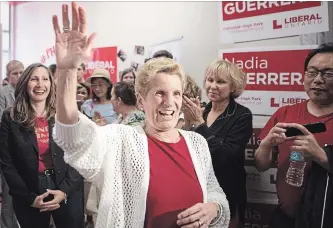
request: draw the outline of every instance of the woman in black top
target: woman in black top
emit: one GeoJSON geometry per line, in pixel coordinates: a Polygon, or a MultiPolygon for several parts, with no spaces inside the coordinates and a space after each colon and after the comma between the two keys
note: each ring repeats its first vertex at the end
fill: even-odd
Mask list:
{"type": "Polygon", "coordinates": [[[11,195],[14,211],[21,228],[42,228],[49,227],[51,215],[56,226],[62,228],[81,228],[84,226],[83,199],[83,184],[81,175],[64,161],[64,151],[54,143],[52,136],[52,132],[55,121],[55,86],[48,68],[40,63],[36,63],[29,66],[23,73],[19,79],[15,92],[15,100],[13,107],[4,111],[0,127],[0,161],[2,170],[9,187],[9,194],[11,195]]]}
{"type": "Polygon", "coordinates": [[[207,69],[205,73],[204,89],[206,90],[207,96],[210,101],[204,110],[200,106],[199,99],[184,97],[183,109],[186,118],[190,124],[190,128],[206,138],[210,149],[215,173],[220,185],[225,192],[230,205],[231,217],[230,228],[239,227],[244,226],[246,203],[246,175],[244,167],[245,155],[245,148],[252,134],[253,129],[252,122],[252,114],[249,109],[237,103],[234,99],[241,95],[246,85],[246,74],[234,64],[230,62],[222,60],[216,60],[207,69]]]}

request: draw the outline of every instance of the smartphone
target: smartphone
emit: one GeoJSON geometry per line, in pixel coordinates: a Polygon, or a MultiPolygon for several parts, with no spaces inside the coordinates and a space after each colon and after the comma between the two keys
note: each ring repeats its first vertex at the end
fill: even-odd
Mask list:
{"type": "MultiPolygon", "coordinates": [[[[307,130],[313,134],[314,133],[321,133],[326,131],[326,128],[325,123],[319,122],[316,123],[306,124],[303,125],[307,130]]],[[[286,137],[291,137],[301,135],[303,135],[302,131],[299,130],[299,129],[292,127],[288,127],[286,133],[285,132],[286,137]]]]}

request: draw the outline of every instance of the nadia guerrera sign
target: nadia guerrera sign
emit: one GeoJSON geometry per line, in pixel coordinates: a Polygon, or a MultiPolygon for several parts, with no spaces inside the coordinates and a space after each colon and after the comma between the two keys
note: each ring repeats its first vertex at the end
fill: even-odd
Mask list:
{"type": "Polygon", "coordinates": [[[220,32],[220,39],[221,43],[232,43],[283,37],[310,33],[325,32],[329,30],[328,15],[328,6],[327,2],[303,1],[224,1],[219,3],[218,11],[220,32]]]}

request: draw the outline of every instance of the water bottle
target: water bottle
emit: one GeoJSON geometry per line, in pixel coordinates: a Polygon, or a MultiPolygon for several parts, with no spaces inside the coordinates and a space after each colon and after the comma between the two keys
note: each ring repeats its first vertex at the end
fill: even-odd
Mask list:
{"type": "Polygon", "coordinates": [[[290,163],[286,176],[286,183],[292,186],[299,187],[301,187],[303,183],[304,175],[304,171],[306,164],[306,162],[302,154],[303,153],[292,151],[290,154],[290,163]]]}

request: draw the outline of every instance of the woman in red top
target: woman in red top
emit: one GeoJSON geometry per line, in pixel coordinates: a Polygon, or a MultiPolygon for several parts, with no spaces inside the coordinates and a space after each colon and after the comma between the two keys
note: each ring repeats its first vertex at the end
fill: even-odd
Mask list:
{"type": "Polygon", "coordinates": [[[135,89],[138,96],[138,107],[144,110],[146,117],[143,126],[129,127],[121,124],[99,127],[87,117],[78,111],[75,105],[75,98],[76,76],[78,63],[90,58],[93,36],[86,36],[86,18],[83,8],[78,8],[76,4],[72,2],[72,26],[69,25],[68,5],[63,5],[63,32],[61,32],[57,17],[53,16],[53,22],[56,39],[56,54],[57,64],[59,68],[57,86],[57,108],[64,110],[57,113],[57,120],[55,126],[54,141],[65,150],[65,160],[78,170],[86,178],[92,181],[102,191],[96,227],[101,228],[199,228],[213,227],[218,228],[227,228],[229,224],[229,206],[223,191],[219,186],[213,171],[207,142],[203,137],[193,132],[180,131],[175,129],[179,116],[185,79],[184,73],[180,65],[171,59],[163,58],[155,58],[150,60],[140,68],[135,84],[135,89]]]}
{"type": "Polygon", "coordinates": [[[7,110],[3,113],[0,130],[0,153],[1,165],[4,175],[9,187],[9,192],[11,196],[15,213],[21,228],[44,228],[49,226],[51,214],[57,227],[66,228],[70,228],[83,227],[84,216],[83,211],[83,203],[82,178],[79,173],[64,162],[63,156],[63,152],[53,141],[51,133],[54,124],[55,108],[55,86],[48,68],[41,64],[37,63],[29,66],[23,73],[18,82],[15,93],[15,101],[13,107],[7,110]]]}

